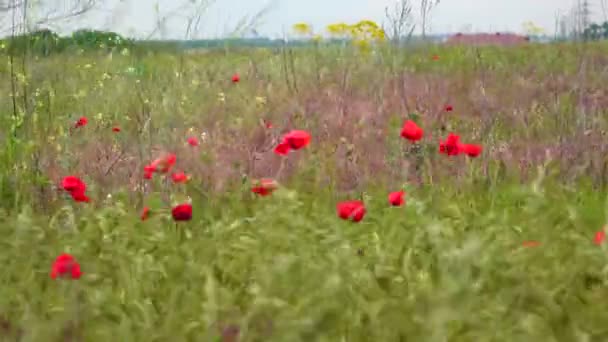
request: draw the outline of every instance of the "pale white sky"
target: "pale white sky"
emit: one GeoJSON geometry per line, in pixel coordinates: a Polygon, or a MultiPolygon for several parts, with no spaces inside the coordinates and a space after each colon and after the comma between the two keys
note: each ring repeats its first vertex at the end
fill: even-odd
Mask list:
{"type": "MultiPolygon", "coordinates": [[[[353,22],[363,19],[369,19],[380,23],[384,17],[384,8],[388,5],[393,4],[396,0],[269,0],[215,0],[203,15],[196,38],[206,38],[222,36],[231,30],[242,17],[255,13],[270,4],[269,12],[264,16],[258,31],[261,35],[276,37],[280,36],[284,28],[288,31],[295,22],[308,22],[318,31],[322,31],[327,24],[338,22],[353,22]]],[[[548,34],[554,33],[556,13],[567,13],[578,0],[442,0],[432,15],[431,33],[447,33],[473,31],[507,31],[522,32],[522,22],[531,21],[545,29],[548,34]]],[[[84,26],[115,31],[129,36],[144,37],[151,33],[155,26],[157,9],[161,16],[175,10],[180,4],[192,2],[192,0],[105,0],[102,8],[83,19],[70,24],[66,28],[84,26]]],[[[192,13],[195,7],[191,5],[182,10],[166,22],[163,38],[184,38],[188,13],[192,13]]],[[[598,20],[603,19],[601,0],[591,0],[592,19],[598,20]]],[[[411,0],[415,5],[421,0],[411,0]]],[[[198,4],[202,0],[195,0],[198,4]]]]}

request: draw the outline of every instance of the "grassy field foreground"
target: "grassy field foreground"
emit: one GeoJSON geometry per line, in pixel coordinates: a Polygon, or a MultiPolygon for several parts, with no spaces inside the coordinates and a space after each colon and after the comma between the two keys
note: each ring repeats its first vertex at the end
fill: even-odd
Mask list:
{"type": "Polygon", "coordinates": [[[0,265],[0,334],[5,340],[40,341],[608,341],[608,313],[602,305],[608,295],[608,246],[599,239],[608,214],[607,91],[608,55],[604,45],[533,45],[519,48],[433,48],[409,51],[380,48],[370,53],[336,47],[272,51],[135,56],[126,51],[109,55],[71,55],[25,60],[11,84],[10,65],[1,66],[2,79],[0,105],[2,112],[0,133],[5,141],[1,155],[0,265]],[[187,184],[174,184],[156,175],[150,180],[144,178],[144,167],[164,152],[176,153],[176,168],[191,176],[187,184]],[[478,158],[440,155],[438,144],[450,131],[459,134],[464,141],[484,146],[478,158]],[[272,152],[282,135],[293,128],[311,132],[311,144],[282,158],[272,152]],[[80,279],[50,278],[52,261],[63,252],[74,255],[83,273],[80,279]],[[360,223],[341,220],[335,211],[338,201],[362,199],[368,212],[360,223]],[[88,203],[76,203],[58,184],[67,175],[79,175],[87,184],[88,203]],[[424,138],[414,144],[398,136],[405,119],[415,120],[424,130],[424,138]],[[277,179],[281,186],[269,196],[254,195],[250,188],[261,177],[277,179]],[[170,207],[190,200],[194,209],[191,221],[173,222],[170,207]],[[406,205],[390,207],[387,194],[404,188],[406,205]],[[88,124],[74,128],[81,115],[88,118],[88,124]],[[143,207],[151,208],[147,220],[139,218],[143,207]],[[195,136],[200,146],[186,143],[195,136]],[[230,80],[238,72],[239,83],[230,80]]]}

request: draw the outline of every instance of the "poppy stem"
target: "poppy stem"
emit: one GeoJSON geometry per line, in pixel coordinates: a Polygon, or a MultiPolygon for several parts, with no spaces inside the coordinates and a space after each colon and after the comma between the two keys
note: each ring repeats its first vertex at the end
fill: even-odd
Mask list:
{"type": "Polygon", "coordinates": [[[279,169],[278,168],[277,172],[274,177],[275,180],[278,180],[280,176],[284,169],[284,167],[286,163],[287,157],[282,157],[281,163],[279,169]]]}

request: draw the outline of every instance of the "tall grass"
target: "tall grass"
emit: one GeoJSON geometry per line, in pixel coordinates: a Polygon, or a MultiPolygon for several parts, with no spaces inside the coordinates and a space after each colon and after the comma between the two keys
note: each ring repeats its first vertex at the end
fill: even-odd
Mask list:
{"type": "Polygon", "coordinates": [[[602,341],[608,338],[608,316],[600,303],[608,294],[607,246],[593,244],[593,235],[607,222],[608,143],[607,45],[532,45],[515,48],[425,47],[407,51],[381,47],[369,53],[335,45],[283,50],[258,49],[187,54],[76,53],[44,58],[27,57],[12,80],[7,63],[1,64],[0,133],[5,142],[0,152],[1,250],[0,335],[19,340],[284,341],[602,341]],[[164,151],[178,154],[177,168],[193,176],[187,185],[168,185],[160,180],[143,181],[143,166],[164,151]],[[474,159],[439,156],[437,142],[451,132],[484,146],[483,155],[474,159]],[[271,151],[282,134],[291,128],[311,131],[313,143],[284,160],[271,151]],[[80,280],[52,280],[49,276],[52,260],[63,251],[76,256],[84,274],[80,280]],[[360,224],[339,220],[334,209],[338,200],[363,198],[369,212],[360,224]],[[75,203],[56,185],[69,173],[86,179],[92,203],[75,203]],[[191,198],[195,212],[191,222],[174,224],[165,205],[191,198]],[[283,185],[270,197],[256,198],[249,189],[252,178],[275,177],[283,185]],[[413,118],[425,131],[425,139],[413,146],[398,136],[405,118],[413,118]],[[387,194],[404,186],[407,204],[400,208],[388,207],[387,194]],[[138,214],[143,206],[152,207],[150,219],[142,222],[138,214]],[[83,114],[90,119],[86,127],[70,129],[83,114]],[[198,149],[185,144],[190,135],[202,140],[198,149]],[[240,74],[240,83],[229,81],[234,72],[240,74]],[[444,112],[444,104],[452,104],[454,111],[444,112]]]}

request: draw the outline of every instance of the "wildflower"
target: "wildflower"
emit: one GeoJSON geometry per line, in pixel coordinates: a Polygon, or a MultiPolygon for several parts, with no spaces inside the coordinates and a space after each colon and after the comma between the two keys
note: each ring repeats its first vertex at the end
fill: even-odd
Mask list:
{"type": "Polygon", "coordinates": [[[402,129],[401,132],[401,137],[410,140],[412,143],[421,139],[423,135],[423,131],[415,122],[411,120],[407,120],[404,124],[402,129]]]}
{"type": "Polygon", "coordinates": [[[444,107],[444,111],[446,112],[450,112],[453,111],[453,106],[448,104],[447,103],[444,107]]]}
{"type": "Polygon", "coordinates": [[[601,230],[596,233],[594,238],[594,242],[596,245],[600,245],[605,241],[606,235],[606,234],[604,230],[601,230]]]}
{"type": "Polygon", "coordinates": [[[151,179],[154,172],[166,173],[170,171],[175,164],[176,158],[175,154],[170,153],[161,157],[156,159],[149,164],[144,167],[144,179],[151,179]]]}
{"type": "Polygon", "coordinates": [[[86,189],[86,184],[79,178],[75,176],[67,176],[62,179],[62,187],[65,191],[69,192],[72,198],[77,202],[88,202],[91,200],[85,195],[86,189]]]}
{"type": "Polygon", "coordinates": [[[262,106],[266,105],[267,101],[267,99],[265,97],[257,96],[255,98],[256,103],[258,106],[262,106]]]}
{"type": "Polygon", "coordinates": [[[404,197],[405,193],[402,189],[401,191],[391,192],[388,197],[389,203],[393,206],[402,206],[405,202],[404,197]]]}
{"type": "Polygon", "coordinates": [[[240,77],[238,73],[235,73],[232,77],[231,79],[233,83],[238,83],[240,81],[240,77]]]}
{"type": "Polygon", "coordinates": [[[144,166],[144,179],[152,179],[153,175],[153,174],[156,170],[156,165],[151,164],[147,164],[149,165],[144,166]]]}
{"type": "Polygon", "coordinates": [[[439,60],[439,56],[435,54],[435,55],[432,56],[432,59],[436,61],[437,60],[439,60]]]}
{"type": "Polygon", "coordinates": [[[83,116],[84,117],[79,118],[76,122],[74,127],[77,128],[86,126],[88,124],[88,120],[87,118],[83,116]]]}
{"type": "Polygon", "coordinates": [[[176,159],[176,155],[174,154],[169,154],[163,158],[161,161],[160,167],[160,171],[164,173],[169,172],[171,168],[175,165],[176,159]]]}
{"type": "Polygon", "coordinates": [[[85,195],[84,191],[80,192],[81,191],[70,192],[71,197],[77,202],[86,202],[86,203],[90,202],[90,198],[89,197],[85,195]]]}
{"type": "Polygon", "coordinates": [[[155,160],[144,168],[144,172],[158,172],[165,173],[169,172],[174,165],[176,161],[176,155],[171,153],[155,160]]]}
{"type": "Polygon", "coordinates": [[[301,35],[306,35],[312,33],[312,29],[310,25],[306,23],[297,23],[292,27],[295,32],[301,35]]]}
{"type": "Polygon", "coordinates": [[[462,144],[458,147],[460,151],[466,154],[470,157],[476,157],[480,155],[482,151],[482,146],[473,144],[462,144]]]}
{"type": "Polygon", "coordinates": [[[121,131],[120,127],[116,126],[112,128],[112,131],[117,133],[121,131]]]}
{"type": "Polygon", "coordinates": [[[149,217],[150,209],[149,207],[144,207],[142,210],[140,217],[142,221],[144,221],[149,217]]]}
{"type": "Polygon", "coordinates": [[[195,137],[189,137],[187,140],[187,142],[189,145],[194,147],[199,146],[199,142],[197,138],[195,137]]]}
{"type": "Polygon", "coordinates": [[[192,216],[192,208],[191,204],[187,203],[183,204],[180,204],[172,208],[172,216],[175,221],[187,221],[191,220],[192,216]]]}
{"type": "Polygon", "coordinates": [[[185,183],[189,180],[189,176],[188,176],[183,172],[172,173],[171,177],[174,183],[185,183]]]}
{"type": "Polygon", "coordinates": [[[261,196],[266,196],[270,194],[279,187],[276,181],[272,179],[261,179],[256,186],[252,187],[251,190],[252,192],[261,196]]]}
{"type": "Polygon", "coordinates": [[[360,222],[366,214],[366,210],[364,205],[362,201],[355,200],[351,201],[346,201],[338,203],[336,207],[338,215],[341,219],[347,220],[351,220],[354,222],[360,222]]]}
{"type": "Polygon", "coordinates": [[[64,277],[68,276],[74,279],[78,279],[81,277],[82,273],[80,269],[80,265],[76,261],[70,254],[64,253],[57,257],[52,265],[51,272],[51,278],[55,279],[58,277],[64,277]]]}
{"type": "Polygon", "coordinates": [[[291,150],[298,150],[305,147],[309,144],[311,139],[311,135],[307,132],[302,130],[292,130],[283,136],[282,142],[275,147],[275,153],[281,155],[285,155],[291,150]]]}
{"type": "Polygon", "coordinates": [[[461,145],[459,141],[460,137],[459,136],[452,133],[450,133],[446,139],[445,141],[440,141],[439,148],[439,152],[443,154],[445,154],[449,156],[454,156],[459,154],[461,145]]]}
{"type": "Polygon", "coordinates": [[[83,191],[83,193],[86,189],[86,185],[81,179],[76,176],[67,176],[62,179],[62,188],[66,191],[70,192],[79,191],[83,191]]]}
{"type": "Polygon", "coordinates": [[[326,29],[331,35],[336,36],[337,36],[345,34],[348,29],[348,25],[344,23],[338,23],[336,24],[331,24],[326,27],[326,29]]]}
{"type": "Polygon", "coordinates": [[[288,154],[290,149],[288,144],[284,142],[282,142],[276,146],[274,150],[275,153],[279,155],[286,155],[288,154]]]}

